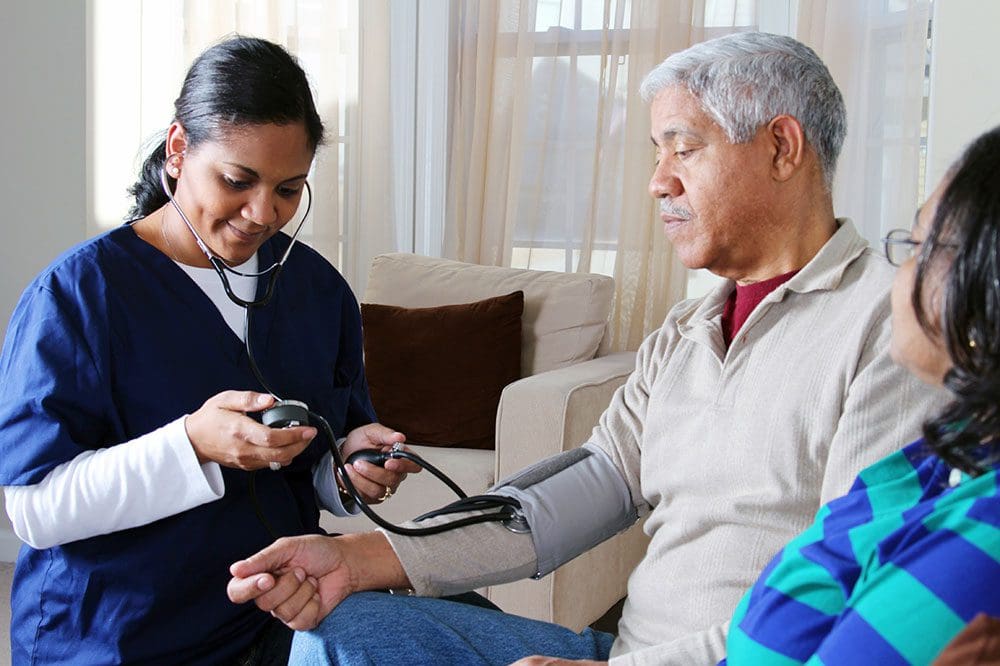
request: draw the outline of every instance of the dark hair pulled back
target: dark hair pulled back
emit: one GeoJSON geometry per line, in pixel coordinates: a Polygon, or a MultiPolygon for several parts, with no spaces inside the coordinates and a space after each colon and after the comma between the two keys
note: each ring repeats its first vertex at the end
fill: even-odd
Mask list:
{"type": "MultiPolygon", "coordinates": [[[[190,66],[175,105],[174,119],[185,129],[189,149],[205,141],[218,139],[225,130],[244,125],[276,123],[280,125],[303,122],[313,149],[322,144],[324,128],[316,109],[306,75],[296,59],[282,47],[263,39],[235,35],[205,50],[190,66]]],[[[137,181],[129,190],[135,201],[130,213],[131,220],[145,217],[166,203],[168,199],[162,188],[160,174],[166,159],[166,138],[160,140],[144,162],[137,181]]]]}
{"type": "Polygon", "coordinates": [[[1000,287],[1000,126],[976,138],[946,175],[949,180],[940,200],[918,260],[912,301],[918,321],[926,332],[943,340],[953,366],[945,375],[944,384],[955,398],[939,415],[923,424],[925,440],[944,461],[968,473],[977,475],[1000,455],[1000,287]],[[928,274],[934,275],[938,260],[951,263],[944,280],[940,330],[932,324],[924,308],[922,294],[928,274]]]}

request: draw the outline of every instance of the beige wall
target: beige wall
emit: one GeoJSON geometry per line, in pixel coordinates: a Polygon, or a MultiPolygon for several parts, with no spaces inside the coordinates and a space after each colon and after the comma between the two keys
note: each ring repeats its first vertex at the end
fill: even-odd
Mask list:
{"type": "Polygon", "coordinates": [[[937,0],[933,6],[932,55],[928,140],[927,193],[931,192],[949,166],[968,142],[984,131],[1000,124],[1000,43],[996,28],[1000,25],[1000,2],[977,0],[937,0]]]}
{"type": "MultiPolygon", "coordinates": [[[[55,0],[34,0],[30,2],[4,3],[4,17],[0,24],[0,49],[5,65],[0,73],[4,104],[0,104],[0,125],[3,129],[3,155],[0,166],[0,200],[3,204],[2,228],[4,239],[0,246],[0,332],[5,330],[10,314],[25,285],[60,252],[85,238],[86,222],[86,3],[55,0]]],[[[0,561],[10,561],[16,552],[17,543],[4,510],[0,515],[0,561]]]]}

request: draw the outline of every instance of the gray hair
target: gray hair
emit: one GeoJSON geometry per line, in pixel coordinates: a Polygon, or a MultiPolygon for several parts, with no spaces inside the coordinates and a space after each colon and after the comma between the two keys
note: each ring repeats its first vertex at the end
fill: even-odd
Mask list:
{"type": "Polygon", "coordinates": [[[817,153],[827,187],[831,189],[837,161],[846,133],[846,110],[842,96],[825,65],[812,49],[790,37],[758,32],[742,32],[700,43],[670,56],[647,75],[639,87],[642,99],[648,103],[664,88],[683,84],[725,132],[732,143],[750,142],[758,130],[779,114],[794,116],[801,124],[807,140],[817,153]]]}

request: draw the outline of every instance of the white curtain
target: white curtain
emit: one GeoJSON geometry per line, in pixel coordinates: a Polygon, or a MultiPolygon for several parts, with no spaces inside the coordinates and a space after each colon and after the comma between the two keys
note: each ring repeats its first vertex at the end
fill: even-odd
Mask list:
{"type": "Polygon", "coordinates": [[[814,49],[823,58],[844,95],[848,112],[848,135],[840,159],[834,189],[835,211],[852,218],[873,245],[892,228],[910,228],[916,207],[922,203],[926,152],[926,70],[930,64],[928,29],[931,3],[925,0],[811,0],[799,3],[794,35],[814,49]]]}
{"type": "Polygon", "coordinates": [[[611,327],[613,348],[633,349],[662,322],[669,307],[685,296],[689,272],[677,261],[663,237],[646,187],[652,166],[647,109],[636,92],[642,77],[665,57],[694,43],[739,30],[761,29],[793,35],[813,47],[828,64],[848,103],[850,127],[836,185],[837,214],[854,217],[871,240],[887,228],[904,225],[919,197],[922,101],[928,8],[926,2],[847,0],[671,0],[456,0],[456,72],[453,78],[451,151],[445,241],[445,256],[475,263],[612,274],[617,284],[611,327]]]}
{"type": "Polygon", "coordinates": [[[391,217],[392,172],[384,167],[391,152],[389,127],[390,117],[388,0],[93,0],[90,41],[92,83],[89,103],[93,202],[88,231],[94,233],[119,223],[130,205],[124,191],[135,179],[139,164],[148,150],[139,147],[168,126],[184,75],[192,60],[204,49],[233,32],[265,38],[281,44],[298,57],[309,78],[327,132],[325,145],[319,150],[311,177],[315,199],[311,219],[303,230],[303,239],[332,261],[356,289],[362,289],[372,255],[397,248],[391,217]]]}
{"type": "MultiPolygon", "coordinates": [[[[675,258],[660,231],[646,187],[654,156],[648,137],[648,109],[636,92],[642,77],[666,56],[697,42],[738,30],[761,29],[795,36],[818,51],[842,89],[848,106],[849,130],[835,185],[836,212],[854,219],[871,242],[890,228],[907,225],[922,195],[928,0],[452,0],[450,110],[427,122],[443,124],[449,132],[444,256],[477,263],[605,273],[616,277],[616,296],[611,325],[613,347],[631,350],[662,321],[669,306],[701,286],[675,258]]],[[[329,133],[312,173],[316,202],[305,239],[337,265],[358,293],[363,290],[371,256],[409,246],[404,220],[392,220],[394,189],[391,164],[414,146],[392,146],[393,128],[414,121],[393,116],[393,109],[410,108],[407,86],[390,86],[391,38],[389,12],[408,0],[92,0],[89,119],[91,234],[119,222],[129,206],[124,192],[136,176],[141,142],[167,127],[186,66],[208,45],[235,31],[281,42],[301,59],[329,133]]]]}

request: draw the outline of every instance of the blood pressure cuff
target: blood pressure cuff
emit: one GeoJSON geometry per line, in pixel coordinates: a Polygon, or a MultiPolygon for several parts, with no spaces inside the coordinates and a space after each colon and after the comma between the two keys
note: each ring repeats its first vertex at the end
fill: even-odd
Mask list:
{"type": "Polygon", "coordinates": [[[517,499],[521,506],[520,516],[530,530],[537,558],[537,571],[532,578],[538,579],[565,563],[634,524],[638,515],[623,477],[606,453],[596,447],[585,446],[545,459],[502,481],[488,492],[517,499]]]}

